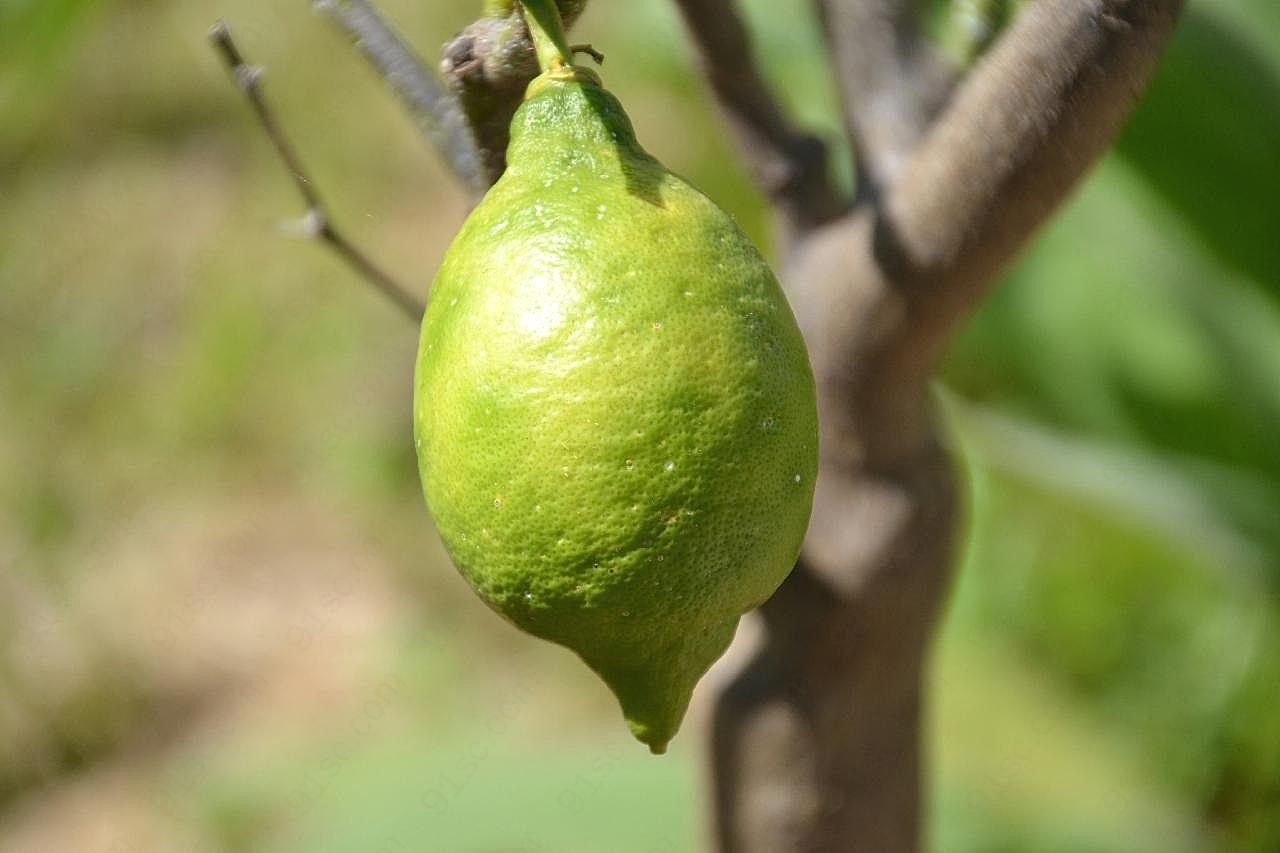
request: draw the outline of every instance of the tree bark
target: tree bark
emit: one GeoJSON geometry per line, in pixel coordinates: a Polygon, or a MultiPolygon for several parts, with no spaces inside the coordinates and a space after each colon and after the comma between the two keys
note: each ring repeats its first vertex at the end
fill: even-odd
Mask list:
{"type": "MultiPolygon", "coordinates": [[[[994,278],[1109,144],[1148,80],[1181,8],[1181,0],[1039,0],[1031,5],[942,105],[933,103],[937,88],[902,84],[902,74],[873,74],[853,60],[845,91],[851,131],[871,163],[863,168],[876,184],[848,214],[793,241],[783,278],[810,351],[819,393],[821,464],[810,531],[795,571],[761,611],[762,631],[732,650],[713,686],[708,718],[715,849],[729,853],[778,853],[800,851],[911,853],[922,849],[922,703],[929,642],[945,594],[959,514],[957,482],[928,408],[928,379],[954,328],[972,311],[994,278]],[[908,119],[877,136],[871,119],[885,110],[883,99],[856,88],[860,83],[924,100],[897,108],[908,119]],[[917,135],[911,122],[938,113],[917,135]]],[[[896,5],[880,0],[823,3],[824,20],[849,20],[896,5]]],[[[898,50],[915,68],[922,53],[915,47],[898,50]]]]}

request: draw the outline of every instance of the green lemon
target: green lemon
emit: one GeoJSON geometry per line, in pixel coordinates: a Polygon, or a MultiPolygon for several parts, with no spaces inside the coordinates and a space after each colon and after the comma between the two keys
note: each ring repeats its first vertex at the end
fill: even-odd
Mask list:
{"type": "Polygon", "coordinates": [[[678,729],[696,682],[729,645],[741,614],[763,603],[786,577],[797,556],[808,523],[817,468],[817,425],[814,384],[802,338],[776,280],[752,244],[724,211],[641,149],[621,105],[587,71],[563,69],[536,79],[512,123],[507,171],[470,215],[443,261],[429,297],[416,369],[415,435],[426,498],[448,552],[466,580],[487,604],[523,630],[575,650],[615,692],[634,735],[660,754],[678,729]]]}

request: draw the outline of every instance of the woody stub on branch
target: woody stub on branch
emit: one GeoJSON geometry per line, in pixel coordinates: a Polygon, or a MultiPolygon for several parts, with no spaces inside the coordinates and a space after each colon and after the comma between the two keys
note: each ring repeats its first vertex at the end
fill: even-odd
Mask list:
{"type": "MultiPolygon", "coordinates": [[[[719,851],[865,851],[907,853],[921,849],[921,715],[925,659],[946,589],[959,516],[955,476],[930,408],[929,380],[948,343],[1007,264],[1107,148],[1143,91],[1175,25],[1184,0],[1031,0],[963,76],[957,77],[922,34],[913,0],[816,0],[856,164],[856,194],[846,198],[829,177],[826,146],[787,117],[755,64],[749,34],[732,0],[674,0],[737,147],[772,209],[777,235],[777,270],[805,338],[818,390],[820,467],[808,537],[794,571],[704,685],[712,838],[719,851]]],[[[431,69],[365,0],[313,0],[366,56],[474,199],[503,173],[509,122],[538,66],[524,21],[509,0],[488,0],[481,17],[445,45],[438,72],[431,69]]],[[[260,95],[260,73],[244,60],[221,24],[211,35],[297,182],[307,207],[306,226],[417,322],[422,302],[380,271],[335,226],[260,95]]],[[[566,25],[580,16],[586,0],[556,0],[566,25]]]]}

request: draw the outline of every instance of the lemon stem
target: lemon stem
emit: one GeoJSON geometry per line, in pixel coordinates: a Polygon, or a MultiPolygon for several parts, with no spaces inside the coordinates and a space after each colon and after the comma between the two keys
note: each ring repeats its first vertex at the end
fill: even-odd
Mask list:
{"type": "Polygon", "coordinates": [[[572,52],[569,46],[561,17],[554,0],[520,0],[520,6],[533,41],[539,66],[544,74],[572,64],[572,52]]]}

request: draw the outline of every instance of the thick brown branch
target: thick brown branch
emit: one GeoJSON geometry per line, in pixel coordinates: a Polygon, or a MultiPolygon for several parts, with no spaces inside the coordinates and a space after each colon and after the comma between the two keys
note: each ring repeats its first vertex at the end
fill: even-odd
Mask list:
{"type": "Polygon", "coordinates": [[[313,0],[314,6],[329,17],[348,35],[389,87],[398,97],[423,134],[441,155],[466,187],[478,198],[490,184],[475,138],[460,104],[376,10],[363,0],[313,0]]]}
{"type": "Polygon", "coordinates": [[[894,477],[859,475],[838,483],[850,500],[838,501],[845,549],[842,564],[819,567],[809,545],[792,575],[761,611],[765,631],[757,648],[734,648],[721,667],[727,685],[714,697],[710,716],[711,762],[716,788],[713,832],[718,853],[845,853],[851,851],[918,853],[923,832],[921,724],[925,654],[946,586],[955,506],[949,464],[935,449],[908,472],[894,477]],[[835,569],[861,578],[855,589],[828,585],[826,578],[835,569]],[[882,551],[870,547],[867,540],[882,540],[882,551]]]}
{"type": "Polygon", "coordinates": [[[307,211],[302,221],[306,233],[321,240],[328,245],[350,266],[366,280],[377,288],[415,322],[420,318],[424,309],[423,304],[369,259],[335,227],[310,178],[267,105],[261,91],[262,69],[248,63],[235,43],[227,26],[220,22],[210,30],[210,39],[251,105],[258,120],[293,180],[307,207],[307,211]]]}
{"type": "Polygon", "coordinates": [[[676,0],[699,54],[703,72],[732,126],[741,151],[758,184],[783,215],[784,225],[794,230],[808,230],[837,216],[846,206],[830,182],[825,145],[817,137],[797,130],[790,124],[770,92],[753,59],[749,35],[731,0],[676,0]]]}
{"type": "Polygon", "coordinates": [[[904,345],[921,380],[944,348],[951,330],[972,310],[992,280],[1108,146],[1146,84],[1170,36],[1184,0],[1040,0],[1028,7],[970,75],[906,166],[886,201],[876,235],[876,251],[882,267],[907,299],[912,319],[904,345]]]}
{"type": "Polygon", "coordinates": [[[818,392],[820,467],[813,513],[799,566],[761,611],[764,633],[757,649],[733,648],[720,673],[725,686],[712,697],[711,736],[717,849],[723,853],[841,852],[918,853],[921,846],[920,712],[925,655],[946,586],[956,514],[956,484],[927,407],[927,380],[950,333],[981,296],[986,286],[1110,141],[1151,72],[1172,28],[1182,0],[1036,0],[981,63],[908,157],[882,195],[801,242],[786,269],[789,295],[810,352],[818,392]]]}
{"type": "Polygon", "coordinates": [[[944,102],[949,88],[949,73],[919,29],[917,0],[816,0],[826,34],[843,103],[846,125],[857,159],[860,195],[876,197],[891,181],[926,130],[929,123],[944,102]]]}

